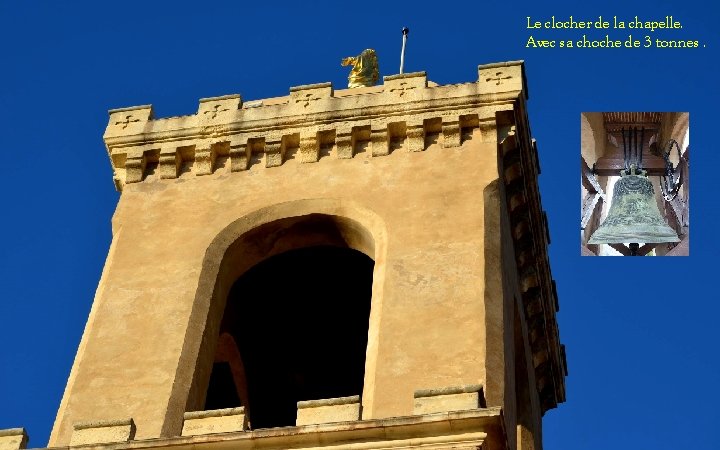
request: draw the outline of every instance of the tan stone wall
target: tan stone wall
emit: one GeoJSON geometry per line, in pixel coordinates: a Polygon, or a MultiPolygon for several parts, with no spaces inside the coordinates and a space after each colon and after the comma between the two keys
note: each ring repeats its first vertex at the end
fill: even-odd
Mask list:
{"type": "Polygon", "coordinates": [[[13,428],[9,429],[0,429],[0,450],[20,450],[26,448],[28,441],[28,436],[24,428],[13,428]]]}
{"type": "Polygon", "coordinates": [[[271,169],[254,166],[248,171],[232,174],[227,166],[201,178],[191,174],[170,180],[149,180],[125,186],[113,222],[114,242],[49,445],[67,445],[74,422],[102,419],[98,413],[111,417],[133,417],[137,427],[136,439],[179,435],[199,344],[189,337],[202,335],[205,323],[197,303],[198,291],[213,288],[200,283],[201,274],[208,263],[206,252],[218,235],[233,225],[251,229],[271,219],[316,212],[350,218],[365,226],[374,235],[376,270],[362,418],[379,418],[412,414],[414,390],[468,384],[486,384],[485,297],[502,298],[501,285],[493,282],[493,292],[486,291],[485,277],[501,278],[501,268],[493,260],[486,267],[485,241],[500,242],[499,229],[486,229],[484,190],[498,177],[496,141],[482,142],[478,133],[455,149],[433,144],[424,152],[411,153],[401,148],[382,158],[371,158],[362,153],[349,160],[325,158],[314,164],[301,164],[292,160],[271,169]],[[262,215],[255,212],[273,205],[282,205],[262,215]],[[382,233],[371,222],[380,217],[382,233]]]}
{"type": "Polygon", "coordinates": [[[125,442],[133,440],[135,433],[135,427],[132,419],[118,419],[112,420],[74,423],[73,432],[70,439],[69,446],[76,446],[94,444],[101,444],[125,442]]]}
{"type": "Polygon", "coordinates": [[[599,158],[605,155],[605,148],[607,139],[604,129],[603,117],[601,112],[585,112],[581,114],[581,152],[582,156],[590,167],[599,158]]]}
{"type": "MultiPolygon", "coordinates": [[[[600,112],[583,112],[581,115],[581,155],[590,169],[592,169],[593,165],[601,157],[605,155],[607,140],[602,113],[600,112]]],[[[582,243],[585,245],[596,228],[588,226],[582,233],[582,243]]],[[[602,221],[607,214],[609,206],[609,202],[605,200],[598,212],[602,221]]],[[[597,180],[604,192],[608,186],[608,176],[598,176],[597,180]]],[[[581,187],[581,207],[587,193],[584,187],[581,187]]]]}

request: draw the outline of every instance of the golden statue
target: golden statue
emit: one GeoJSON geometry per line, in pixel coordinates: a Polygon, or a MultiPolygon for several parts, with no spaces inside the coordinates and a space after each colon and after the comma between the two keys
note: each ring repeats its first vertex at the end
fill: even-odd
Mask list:
{"type": "Polygon", "coordinates": [[[348,78],[348,87],[350,88],[374,86],[377,83],[379,76],[378,64],[376,54],[373,49],[366,49],[359,55],[355,57],[349,57],[342,59],[341,64],[343,66],[353,65],[348,78]]]}

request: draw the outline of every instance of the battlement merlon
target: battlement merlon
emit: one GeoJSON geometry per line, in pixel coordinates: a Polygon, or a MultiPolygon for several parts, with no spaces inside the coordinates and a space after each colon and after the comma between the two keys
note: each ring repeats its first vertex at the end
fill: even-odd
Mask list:
{"type": "Polygon", "coordinates": [[[389,140],[393,138],[407,139],[410,151],[424,151],[426,133],[441,132],[445,148],[460,145],[462,128],[477,127],[494,136],[495,112],[512,109],[515,100],[528,98],[523,61],[478,65],[478,78],[475,82],[447,85],[437,85],[428,81],[425,72],[386,76],[382,85],[365,88],[334,90],[330,82],[292,87],[288,96],[244,102],[238,94],[200,99],[197,114],[165,118],[154,118],[152,104],[111,110],[104,138],[113,168],[116,187],[120,192],[126,184],[144,181],[150,166],[163,179],[178,178],[184,166],[191,165],[193,175],[205,175],[213,173],[217,156],[229,157],[231,172],[249,169],[252,154],[262,154],[265,167],[279,166],[284,162],[285,147],[298,147],[299,161],[306,163],[318,161],[320,145],[336,145],[338,158],[352,158],[355,152],[354,147],[359,141],[370,141],[372,157],[390,154],[389,140]]]}

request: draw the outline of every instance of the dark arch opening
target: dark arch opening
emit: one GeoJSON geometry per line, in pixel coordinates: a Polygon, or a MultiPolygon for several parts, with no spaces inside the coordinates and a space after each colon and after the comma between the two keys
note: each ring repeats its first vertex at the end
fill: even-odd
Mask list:
{"type": "Polygon", "coordinates": [[[253,429],[295,425],[297,401],[339,397],[362,394],[368,331],[374,261],[363,253],[349,248],[326,246],[314,246],[288,251],[268,258],[248,270],[235,282],[230,290],[220,328],[220,337],[206,398],[205,409],[216,409],[245,405],[253,429]]]}

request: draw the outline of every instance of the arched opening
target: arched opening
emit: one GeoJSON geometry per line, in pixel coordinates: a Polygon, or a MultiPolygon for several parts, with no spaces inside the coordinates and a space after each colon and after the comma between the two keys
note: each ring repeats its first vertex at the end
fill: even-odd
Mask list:
{"type": "Polygon", "coordinates": [[[220,329],[220,339],[206,398],[205,409],[217,409],[245,405],[253,428],[262,428],[295,425],[297,401],[358,395],[362,394],[374,260],[354,249],[326,246],[314,246],[285,252],[262,261],[243,274],[230,289],[220,329]],[[228,358],[225,342],[236,342],[241,364],[234,364],[232,357],[228,358]],[[234,367],[243,367],[245,374],[238,374],[234,367]]]}
{"type": "MultiPolygon", "coordinates": [[[[206,251],[190,322],[199,325],[189,327],[174,389],[173,401],[184,402],[184,411],[218,409],[240,405],[245,406],[253,428],[295,425],[297,399],[285,395],[285,415],[264,417],[259,403],[272,403],[268,399],[253,403],[261,391],[255,392],[254,374],[265,362],[253,358],[252,351],[268,357],[288,358],[288,353],[303,350],[307,361],[320,360],[325,365],[313,364],[330,373],[336,366],[346,374],[343,380],[294,382],[294,389],[311,400],[361,394],[362,418],[371,418],[373,413],[378,339],[382,303],[387,242],[385,225],[375,213],[352,203],[333,199],[314,199],[289,202],[270,206],[240,217],[217,235],[206,251]],[[247,324],[246,331],[252,336],[250,345],[260,345],[264,339],[255,339],[270,325],[278,323],[279,308],[265,312],[249,309],[253,300],[261,308],[270,291],[280,285],[290,289],[290,297],[305,315],[289,314],[300,327],[273,342],[277,344],[270,352],[249,348],[241,332],[233,332],[226,317],[234,316],[247,324]],[[322,349],[310,354],[306,345],[297,345],[304,339],[312,344],[312,334],[325,339],[325,345],[344,342],[332,334],[333,326],[343,331],[354,330],[352,342],[346,339],[341,353],[322,349]],[[339,298],[343,292],[350,294],[350,290],[366,292],[364,301],[350,307],[349,297],[339,298]],[[325,295],[310,291],[300,295],[298,287],[301,282],[311,286],[330,289],[325,295]],[[257,270],[264,281],[252,295],[248,285],[257,270]],[[317,299],[333,293],[333,285],[336,293],[330,308],[317,299]],[[350,362],[338,363],[338,356],[355,355],[350,362]],[[349,288],[361,279],[362,288],[349,288]],[[319,305],[323,314],[310,314],[319,305]],[[324,327],[312,325],[319,318],[324,327]],[[319,391],[312,383],[324,386],[319,391]],[[310,304],[310,299],[319,302],[314,306],[310,304]]],[[[167,434],[176,433],[183,423],[168,416],[167,434]]]]}

